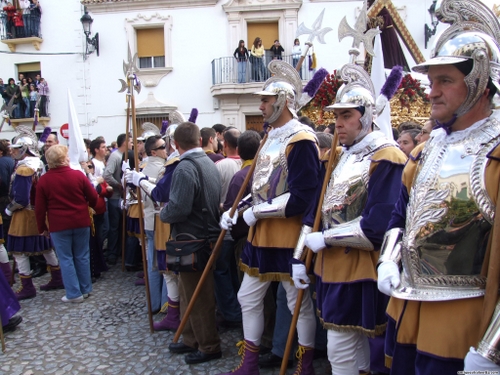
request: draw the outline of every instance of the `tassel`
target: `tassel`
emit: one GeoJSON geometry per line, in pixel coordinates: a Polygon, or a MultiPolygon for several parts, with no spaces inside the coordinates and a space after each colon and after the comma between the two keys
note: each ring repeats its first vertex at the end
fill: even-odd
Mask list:
{"type": "Polygon", "coordinates": [[[191,111],[190,116],[188,120],[188,122],[196,123],[196,120],[198,116],[198,110],[195,108],[194,107],[191,111]]]}
{"type": "Polygon", "coordinates": [[[164,120],[163,122],[162,120],[162,126],[160,132],[160,134],[161,136],[165,135],[167,129],[169,124],[169,121],[168,120],[164,120]]]}
{"type": "Polygon", "coordinates": [[[380,115],[389,101],[394,95],[397,91],[403,78],[403,68],[397,65],[393,67],[393,68],[382,88],[379,96],[376,101],[376,111],[377,115],[380,115]]]}
{"type": "Polygon", "coordinates": [[[51,133],[51,128],[49,127],[45,127],[40,137],[39,141],[45,143],[48,137],[51,133]]]}

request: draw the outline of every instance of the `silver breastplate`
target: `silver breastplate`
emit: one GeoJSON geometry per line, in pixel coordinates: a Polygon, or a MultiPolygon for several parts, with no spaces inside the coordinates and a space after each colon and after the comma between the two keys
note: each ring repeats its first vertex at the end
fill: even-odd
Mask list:
{"type": "Polygon", "coordinates": [[[252,199],[254,205],[268,201],[287,192],[288,188],[287,178],[288,174],[287,157],[285,151],[290,141],[297,133],[305,131],[310,132],[310,128],[297,122],[297,125],[282,132],[277,136],[273,137],[269,137],[259,153],[254,174],[252,188],[252,199]]]}
{"type": "Polygon", "coordinates": [[[488,153],[499,143],[500,123],[492,118],[486,123],[471,131],[464,137],[455,140],[450,136],[437,136],[429,141],[422,153],[414,179],[407,209],[406,224],[402,253],[404,269],[401,287],[393,294],[397,297],[416,300],[448,300],[474,297],[484,295],[485,278],[480,276],[486,250],[488,238],[494,216],[494,206],[485,188],[484,176],[488,153]]]}
{"type": "Polygon", "coordinates": [[[378,136],[373,139],[370,135],[370,141],[365,145],[357,145],[364,147],[358,148],[354,151],[348,150],[343,151],[330,179],[326,192],[322,208],[322,217],[324,229],[353,220],[361,215],[366,203],[368,193],[369,171],[371,161],[371,157],[375,152],[384,148],[394,146],[394,143],[389,143],[385,137],[378,136]]]}

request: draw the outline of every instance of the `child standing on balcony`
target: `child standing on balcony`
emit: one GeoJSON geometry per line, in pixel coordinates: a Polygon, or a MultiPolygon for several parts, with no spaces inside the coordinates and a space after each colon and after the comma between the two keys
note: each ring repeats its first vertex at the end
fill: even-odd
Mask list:
{"type": "Polygon", "coordinates": [[[30,89],[29,95],[30,109],[30,117],[34,118],[35,107],[36,109],[36,103],[39,97],[38,93],[34,84],[30,84],[29,90],[30,89]]]}

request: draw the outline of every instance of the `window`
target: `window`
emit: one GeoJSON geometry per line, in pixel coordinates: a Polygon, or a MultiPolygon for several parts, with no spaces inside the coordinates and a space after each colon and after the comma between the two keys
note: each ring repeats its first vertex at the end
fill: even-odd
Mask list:
{"type": "Polygon", "coordinates": [[[161,79],[173,70],[172,63],[172,44],[171,40],[172,22],[172,16],[156,14],[137,14],[137,16],[132,18],[126,18],[126,28],[128,43],[133,57],[136,52],[138,56],[138,66],[139,70],[138,75],[145,87],[153,87],[157,86],[161,79]]]}
{"type": "Polygon", "coordinates": [[[136,29],[137,45],[137,51],[139,59],[139,69],[154,68],[165,68],[165,55],[164,32],[164,28],[145,28],[145,29],[136,29]]]}

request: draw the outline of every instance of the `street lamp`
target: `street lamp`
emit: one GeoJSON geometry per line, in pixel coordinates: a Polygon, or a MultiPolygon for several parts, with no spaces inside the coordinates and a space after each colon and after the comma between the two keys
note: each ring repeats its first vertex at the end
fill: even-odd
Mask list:
{"type": "Polygon", "coordinates": [[[97,56],[99,56],[99,35],[97,32],[93,38],[90,38],[91,32],[91,27],[93,20],[91,16],[89,15],[86,7],[84,7],[84,14],[80,20],[82,24],[85,36],[86,36],[86,51],[84,55],[84,59],[86,59],[88,55],[92,54],[95,50],[97,52],[97,56]]]}
{"type": "Polygon", "coordinates": [[[424,28],[425,32],[425,49],[427,49],[428,42],[433,35],[435,35],[437,28],[438,23],[439,25],[439,20],[436,18],[435,11],[437,0],[433,0],[433,2],[428,10],[429,13],[431,18],[431,22],[432,28],[430,28],[426,23],[424,28]]]}

